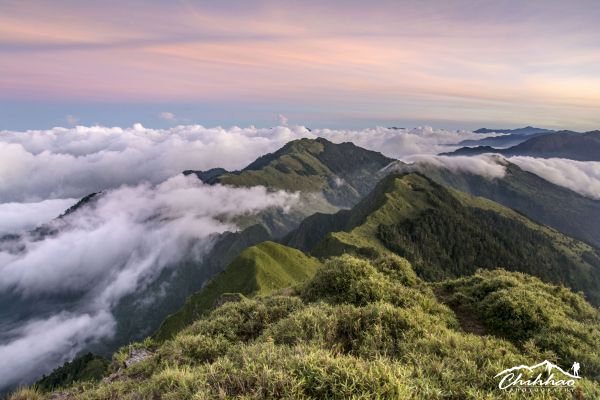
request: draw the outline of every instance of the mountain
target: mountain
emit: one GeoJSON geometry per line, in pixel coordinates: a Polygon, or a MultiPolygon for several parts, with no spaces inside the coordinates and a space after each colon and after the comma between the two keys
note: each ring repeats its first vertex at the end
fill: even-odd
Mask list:
{"type": "Polygon", "coordinates": [[[548,227],[540,225],[521,214],[486,199],[473,197],[464,193],[448,189],[419,173],[388,174],[371,193],[351,210],[343,210],[334,215],[317,214],[303,221],[298,228],[283,239],[284,243],[319,257],[335,256],[347,253],[370,257],[376,254],[394,253],[407,259],[421,278],[428,280],[438,280],[472,274],[479,268],[491,269],[500,267],[513,271],[526,272],[548,282],[564,284],[576,290],[583,290],[593,304],[600,304],[600,255],[597,249],[548,227]]]}
{"type": "Polygon", "coordinates": [[[529,126],[523,128],[509,129],[497,129],[481,128],[474,131],[476,133],[482,133],[486,134],[493,133],[499,133],[525,136],[530,135],[542,133],[551,133],[556,131],[547,129],[529,126]]]}
{"type": "MultiPolygon", "coordinates": [[[[168,291],[170,308],[197,287],[183,307],[166,319],[154,337],[124,347],[116,353],[101,382],[67,385],[50,395],[25,388],[12,399],[81,397],[88,398],[194,398],[236,397],[281,398],[442,398],[450,392],[457,398],[491,398],[499,393],[493,377],[508,367],[537,364],[542,356],[550,361],[579,360],[585,368],[580,389],[582,395],[593,398],[600,396],[600,358],[595,350],[600,346],[600,314],[583,296],[557,284],[582,292],[594,305],[600,302],[600,256],[594,247],[560,233],[500,204],[446,187],[420,172],[390,172],[389,168],[375,170],[384,177],[377,184],[366,179],[366,169],[358,166],[360,173],[347,175],[357,193],[370,182],[372,189],[349,209],[311,215],[276,243],[272,241],[273,221],[252,225],[238,233],[229,233],[220,238],[206,264],[185,266],[168,291]]],[[[333,161],[322,162],[325,144],[320,152],[308,141],[301,153],[293,149],[261,159],[250,169],[232,173],[219,170],[200,174],[212,184],[229,177],[242,180],[237,185],[260,181],[272,188],[289,183],[279,172],[283,165],[297,165],[297,158],[328,168],[315,175],[305,164],[286,172],[310,185],[310,192],[321,191],[328,202],[352,198],[327,195],[334,187],[318,177],[337,175],[333,161]]],[[[543,180],[519,170],[508,171],[516,176],[499,185],[495,179],[480,182],[491,194],[519,192],[522,198],[542,198],[535,190],[545,188],[543,180]]],[[[409,168],[423,168],[426,173],[459,186],[477,185],[475,178],[430,166],[399,166],[409,168]]],[[[120,321],[131,319],[130,330],[147,318],[150,326],[167,310],[158,305],[150,316],[132,307],[117,314],[120,321]]],[[[53,382],[61,382],[62,376],[86,376],[78,373],[76,361],[54,376],[53,382]]],[[[558,198],[567,201],[573,192],[560,192],[549,186],[558,198]]],[[[149,330],[145,329],[131,336],[140,340],[149,330]]]]}
{"type": "Polygon", "coordinates": [[[523,170],[516,165],[499,158],[498,162],[504,164],[506,172],[504,177],[498,178],[491,178],[480,175],[462,171],[453,171],[430,164],[422,163],[411,165],[399,164],[398,170],[407,172],[418,171],[441,184],[472,195],[487,198],[526,215],[536,221],[554,228],[570,236],[577,238],[600,248],[600,201],[583,196],[569,189],[553,184],[534,174],[523,170]]]}
{"type": "Polygon", "coordinates": [[[380,153],[363,149],[351,143],[335,144],[323,138],[301,139],[290,142],[277,151],[260,157],[241,171],[228,172],[218,169],[207,171],[185,171],[186,174],[195,174],[206,183],[218,183],[236,186],[252,186],[261,185],[274,189],[322,194],[329,204],[338,208],[351,207],[372,189],[383,174],[381,170],[395,160],[384,156],[380,153]]]}
{"type": "Polygon", "coordinates": [[[100,380],[107,370],[109,362],[105,359],[91,353],[87,353],[69,362],[64,363],[61,367],[56,368],[53,372],[36,382],[35,386],[43,391],[51,391],[71,384],[75,382],[96,381],[100,380]]]}
{"type": "Polygon", "coordinates": [[[162,341],[170,338],[204,314],[210,311],[218,302],[220,298],[228,293],[239,293],[245,296],[264,296],[281,289],[295,285],[312,277],[321,263],[317,260],[295,249],[268,241],[248,248],[242,252],[219,274],[204,286],[202,290],[189,297],[183,307],[165,320],[154,336],[157,340],[162,341]]]}
{"type": "Polygon", "coordinates": [[[464,146],[488,146],[492,147],[505,148],[513,146],[523,142],[533,137],[541,136],[553,133],[556,131],[541,128],[529,127],[514,129],[494,129],[482,128],[473,132],[478,133],[483,133],[487,134],[494,133],[501,134],[496,136],[479,139],[470,139],[459,142],[459,145],[464,146]]]}
{"type": "Polygon", "coordinates": [[[600,131],[592,131],[584,133],[579,133],[568,131],[562,131],[553,134],[530,139],[518,145],[506,150],[508,155],[527,155],[548,158],[552,157],[565,158],[583,161],[600,161],[600,131]]]}
{"type": "MultiPolygon", "coordinates": [[[[393,175],[377,185],[392,160],[348,143],[337,145],[322,139],[304,139],[289,143],[278,151],[260,158],[241,171],[228,172],[222,169],[203,171],[185,171],[209,183],[220,183],[241,186],[264,185],[271,189],[301,190],[302,208],[283,215],[268,213],[243,221],[242,230],[215,238],[216,245],[202,262],[186,262],[176,268],[178,274],[162,276],[143,293],[137,293],[123,300],[117,307],[118,332],[114,341],[99,348],[88,349],[107,355],[117,346],[152,334],[167,315],[173,314],[157,332],[156,341],[160,342],[172,337],[198,318],[204,318],[213,306],[229,299],[227,293],[241,293],[260,303],[264,295],[309,278],[312,272],[294,275],[287,268],[297,271],[318,262],[312,256],[325,258],[346,252],[373,259],[401,254],[407,259],[397,264],[415,271],[422,279],[436,281],[475,273],[476,267],[489,268],[503,267],[537,275],[549,282],[563,283],[577,290],[583,290],[592,301],[597,302],[597,251],[592,247],[535,223],[522,215],[493,203],[448,190],[419,174],[393,175]],[[148,308],[141,309],[139,299],[157,292],[164,283],[168,284],[165,298],[148,308]],[[270,240],[279,240],[282,244],[309,252],[310,256],[277,244],[258,244],[270,240]],[[263,278],[252,278],[252,272],[256,276],[278,276],[270,286],[263,278]],[[215,277],[226,268],[236,272],[215,277]],[[245,287],[246,279],[254,284],[245,287]],[[352,209],[338,211],[343,206],[352,209]]],[[[597,203],[551,184],[536,176],[511,167],[505,178],[493,180],[432,167],[424,173],[438,181],[471,192],[481,190],[487,196],[509,203],[513,194],[518,207],[542,210],[536,220],[552,226],[564,224],[564,231],[578,237],[598,238],[593,215],[598,216],[597,203]]],[[[95,195],[81,202],[70,214],[95,202],[95,195]]],[[[246,301],[242,296],[232,296],[232,300],[246,301]]]]}
{"type": "Polygon", "coordinates": [[[554,133],[530,138],[514,146],[505,149],[495,148],[488,146],[466,147],[460,148],[453,152],[440,154],[453,156],[458,155],[473,155],[493,152],[508,156],[528,156],[546,158],[564,158],[582,161],[600,161],[600,131],[592,131],[583,133],[579,133],[570,131],[562,131],[554,133]]]}
{"type": "Polygon", "coordinates": [[[478,146],[474,147],[462,147],[452,152],[438,154],[441,156],[471,156],[489,153],[501,153],[503,149],[496,148],[489,146],[478,146]]]}

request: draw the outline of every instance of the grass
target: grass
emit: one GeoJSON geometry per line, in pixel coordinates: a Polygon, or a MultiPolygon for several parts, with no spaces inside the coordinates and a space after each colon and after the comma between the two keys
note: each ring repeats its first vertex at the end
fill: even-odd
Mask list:
{"type": "Polygon", "coordinates": [[[226,269],[218,275],[201,290],[188,298],[184,306],[176,313],[167,318],[156,333],[155,338],[160,341],[170,338],[176,333],[213,308],[221,296],[227,293],[239,293],[245,296],[264,296],[287,287],[291,287],[312,277],[321,263],[317,259],[305,255],[301,251],[268,241],[255,246],[249,247],[236,257],[226,269]]]}
{"type": "MultiPolygon", "coordinates": [[[[598,312],[579,295],[522,274],[503,271],[482,271],[473,276],[430,285],[418,279],[405,261],[395,257],[371,261],[347,255],[329,260],[307,281],[298,287],[297,294],[257,296],[226,304],[202,316],[190,326],[162,344],[149,340],[140,345],[152,351],[153,356],[123,371],[122,376],[112,382],[87,383],[74,386],[66,391],[81,399],[220,399],[234,398],[255,399],[290,398],[323,399],[521,399],[519,394],[499,390],[494,376],[500,371],[513,365],[532,364],[547,359],[563,365],[574,357],[582,363],[582,377],[574,393],[566,391],[542,392],[530,397],[544,399],[599,398],[600,380],[592,368],[600,359],[596,352],[599,323],[598,312]],[[463,331],[452,309],[458,304],[472,311],[487,327],[489,334],[477,335],[463,331]],[[527,322],[526,315],[535,316],[540,310],[538,302],[546,312],[531,324],[515,326],[515,318],[527,322]]],[[[120,365],[128,350],[124,349],[114,357],[113,371],[120,365]]]]}
{"type": "Polygon", "coordinates": [[[217,177],[216,181],[225,184],[237,186],[253,186],[262,185],[270,188],[307,193],[322,193],[331,205],[338,207],[349,207],[355,204],[374,187],[377,181],[382,175],[380,170],[393,161],[379,153],[363,149],[350,143],[334,144],[324,139],[320,138],[315,140],[303,139],[292,141],[276,152],[261,157],[242,171],[225,173],[217,177]]]}
{"type": "Polygon", "coordinates": [[[337,256],[348,253],[373,258],[394,253],[408,259],[421,277],[432,281],[472,274],[478,268],[502,268],[524,272],[537,276],[548,282],[564,284],[576,290],[583,290],[593,304],[600,304],[600,255],[595,248],[546,226],[541,225],[514,211],[491,201],[448,189],[417,173],[390,175],[381,181],[371,194],[349,211],[342,211],[332,216],[318,216],[305,220],[296,231],[286,237],[286,242],[319,257],[337,256]],[[325,222],[329,222],[330,230],[323,227],[325,222]]]}

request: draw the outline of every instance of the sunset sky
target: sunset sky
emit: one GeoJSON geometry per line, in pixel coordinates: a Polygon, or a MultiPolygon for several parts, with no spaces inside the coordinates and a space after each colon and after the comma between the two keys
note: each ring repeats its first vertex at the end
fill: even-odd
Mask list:
{"type": "Polygon", "coordinates": [[[180,124],[270,126],[286,122],[314,127],[418,126],[457,128],[537,126],[583,130],[600,129],[600,1],[522,1],[260,1],[44,1],[0,0],[0,130],[95,124],[129,126],[138,121],[148,126],[163,127],[180,124]]]}

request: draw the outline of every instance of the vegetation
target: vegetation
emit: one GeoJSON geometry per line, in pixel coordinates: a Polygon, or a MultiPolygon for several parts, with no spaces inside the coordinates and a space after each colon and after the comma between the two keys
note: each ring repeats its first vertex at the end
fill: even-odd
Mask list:
{"type": "Polygon", "coordinates": [[[501,271],[480,271],[473,276],[453,280],[437,285],[437,291],[453,309],[462,308],[463,312],[467,311],[485,325],[488,331],[505,338],[522,347],[535,346],[549,353],[554,360],[576,360],[586,366],[585,375],[600,382],[600,358],[596,350],[600,347],[600,313],[580,296],[563,287],[547,285],[536,278],[524,274],[501,271]]]}
{"type": "Polygon", "coordinates": [[[477,196],[481,196],[516,210],[541,223],[552,227],[568,235],[585,241],[600,248],[600,201],[585,197],[573,191],[551,183],[532,173],[525,171],[513,164],[506,162],[506,175],[501,178],[491,179],[481,175],[457,171],[453,171],[428,164],[419,164],[418,170],[440,184],[477,196]]]}
{"type": "Polygon", "coordinates": [[[506,217],[493,211],[464,206],[447,194],[443,194],[445,198],[436,208],[428,209],[413,217],[404,220],[397,224],[379,226],[378,237],[386,247],[411,261],[421,276],[433,281],[454,276],[468,275],[474,273],[477,268],[488,268],[503,267],[509,270],[523,271],[551,282],[564,283],[577,290],[585,290],[597,304],[600,300],[597,296],[597,289],[600,285],[600,257],[594,252],[590,252],[585,264],[568,256],[562,249],[555,247],[551,237],[541,234],[520,221],[506,217]],[[595,269],[592,273],[588,273],[589,264],[595,269]]]}
{"type": "Polygon", "coordinates": [[[310,280],[283,295],[258,296],[224,304],[162,344],[151,340],[135,345],[151,352],[150,357],[126,368],[121,368],[131,349],[125,347],[113,357],[111,378],[101,382],[78,384],[60,394],[85,399],[129,399],[150,398],[173,399],[241,398],[256,399],[281,398],[334,399],[342,398],[387,399],[520,399],[519,394],[498,390],[495,374],[513,365],[532,364],[544,359],[564,364],[576,358],[585,366],[575,392],[565,391],[542,392],[533,398],[597,398],[600,394],[600,377],[596,374],[600,359],[596,353],[600,315],[579,295],[522,274],[498,270],[477,272],[474,276],[429,285],[418,279],[406,261],[398,257],[385,257],[372,261],[346,255],[328,260],[310,280]],[[471,316],[490,330],[484,335],[470,333],[463,328],[463,318],[454,309],[471,310],[471,316]],[[546,311],[538,319],[539,305],[546,311]]]}
{"type": "Polygon", "coordinates": [[[537,223],[518,213],[488,200],[447,189],[419,173],[392,174],[381,181],[371,194],[349,211],[341,211],[333,216],[317,215],[307,219],[285,239],[287,244],[296,246],[319,257],[334,256],[351,253],[373,258],[383,254],[395,253],[409,260],[419,276],[427,280],[440,280],[474,273],[479,268],[503,268],[535,275],[548,282],[565,284],[575,290],[582,290],[593,304],[600,304],[600,256],[595,248],[537,223]],[[326,220],[332,230],[324,228],[326,220]]]}
{"type": "Polygon", "coordinates": [[[242,294],[246,296],[265,296],[281,289],[295,285],[313,276],[320,264],[318,260],[305,255],[300,251],[273,242],[267,241],[255,246],[249,247],[236,257],[226,269],[212,280],[200,291],[189,297],[183,307],[176,313],[167,318],[156,333],[155,338],[160,341],[170,338],[182,329],[213,308],[217,302],[224,294],[233,292],[242,294]]]}
{"type": "Polygon", "coordinates": [[[77,357],[71,361],[65,363],[48,375],[43,377],[36,383],[36,387],[42,391],[48,391],[67,386],[75,382],[93,381],[97,381],[104,375],[107,370],[109,362],[105,359],[92,353],[88,353],[81,356],[77,357]]]}
{"type": "Polygon", "coordinates": [[[393,161],[379,153],[363,149],[351,143],[334,144],[322,138],[316,139],[300,139],[288,143],[278,151],[262,156],[241,171],[208,174],[200,171],[195,174],[209,183],[219,183],[240,186],[253,186],[260,185],[275,189],[281,189],[305,193],[322,193],[329,203],[337,207],[349,207],[355,204],[374,187],[378,180],[383,176],[382,169],[393,161]]]}

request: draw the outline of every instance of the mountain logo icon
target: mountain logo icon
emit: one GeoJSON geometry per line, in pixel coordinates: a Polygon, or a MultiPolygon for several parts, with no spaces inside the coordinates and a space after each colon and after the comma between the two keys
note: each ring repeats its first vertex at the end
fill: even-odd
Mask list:
{"type": "Polygon", "coordinates": [[[537,364],[531,366],[521,365],[506,369],[495,375],[495,378],[500,378],[499,388],[504,390],[512,388],[543,388],[574,387],[576,380],[581,378],[579,374],[580,366],[579,362],[574,362],[571,368],[566,371],[559,366],[547,360],[545,360],[537,364]]]}

